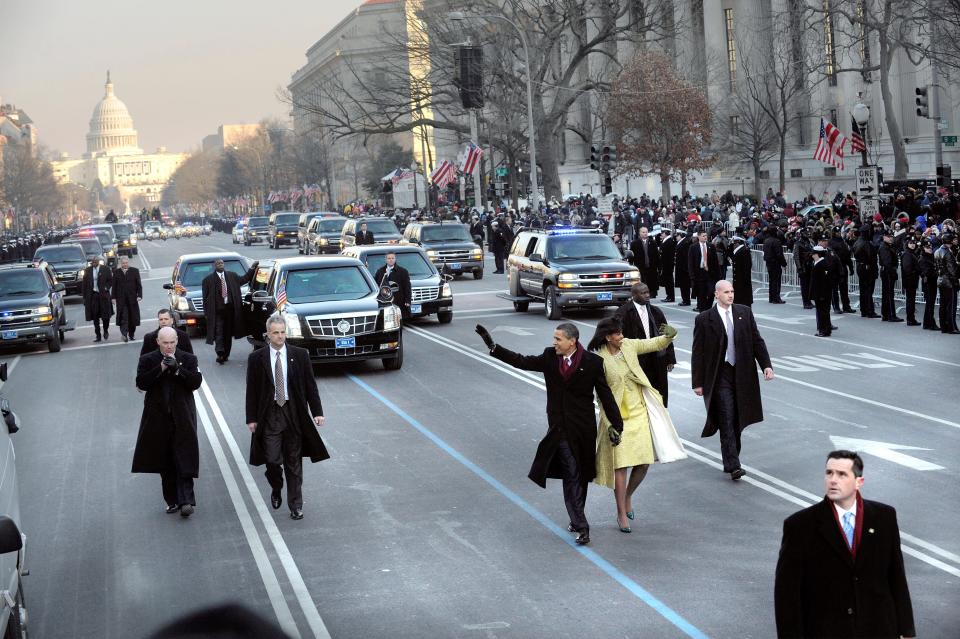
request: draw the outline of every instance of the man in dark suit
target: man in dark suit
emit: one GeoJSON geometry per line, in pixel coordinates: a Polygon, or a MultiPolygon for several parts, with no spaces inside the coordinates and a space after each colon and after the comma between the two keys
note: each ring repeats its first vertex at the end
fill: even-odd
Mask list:
{"type": "Polygon", "coordinates": [[[674,273],[677,248],[676,240],[668,228],[663,228],[661,232],[659,248],[660,252],[660,258],[658,278],[659,285],[663,287],[665,295],[664,302],[675,302],[674,293],[674,273]]]}
{"type": "Polygon", "coordinates": [[[877,252],[880,270],[881,290],[881,313],[882,321],[893,322],[900,322],[905,321],[896,315],[896,304],[894,299],[895,285],[898,278],[899,258],[897,250],[893,243],[893,233],[889,230],[884,230],[883,238],[877,252]]]}
{"type": "Polygon", "coordinates": [[[781,290],[782,270],[787,266],[779,230],[772,227],[768,227],[765,238],[762,245],[764,258],[768,274],[768,303],[779,304],[785,303],[781,296],[781,290]]]}
{"type": "Polygon", "coordinates": [[[746,474],[740,465],[741,433],[744,427],[763,420],[762,406],[756,369],[758,364],[763,370],[764,380],[773,380],[774,374],[764,340],[759,333],[750,307],[733,304],[734,290],[729,281],[721,280],[715,286],[716,306],[698,315],[695,321],[691,362],[693,391],[703,398],[708,413],[701,437],[709,437],[720,432],[723,472],[730,473],[732,479],[737,480],[746,474]]]}
{"type": "Polygon", "coordinates": [[[81,286],[85,312],[85,320],[93,322],[96,337],[93,342],[99,342],[109,338],[109,321],[113,313],[113,307],[111,299],[111,290],[113,279],[109,268],[100,264],[100,257],[93,257],[90,265],[84,271],[81,286]],[[101,323],[102,325],[102,338],[101,335],[101,323]]]}
{"type": "Polygon", "coordinates": [[[388,253],[385,257],[385,264],[376,271],[374,278],[379,286],[397,284],[398,288],[394,298],[394,303],[401,308],[403,319],[409,319],[412,294],[412,290],[409,272],[403,267],[396,263],[396,253],[388,253]]]}
{"type": "Polygon", "coordinates": [[[302,457],[309,457],[313,463],[330,458],[317,430],[325,421],[308,350],[286,343],[286,321],[280,314],[274,314],[267,320],[266,327],[268,346],[254,351],[248,356],[246,384],[246,421],[251,433],[250,463],[255,466],[266,465],[266,477],[271,487],[271,504],[274,509],[281,507],[284,475],[287,483],[287,499],[291,519],[303,520],[302,482],[303,478],[302,457]]]}
{"type": "Polygon", "coordinates": [[[355,233],[355,244],[359,246],[362,245],[374,245],[374,236],[372,232],[368,230],[367,224],[364,222],[360,224],[360,230],[355,233]]]}
{"type": "Polygon", "coordinates": [[[688,258],[691,248],[691,239],[683,229],[677,230],[678,237],[675,256],[676,270],[676,286],[680,289],[681,301],[678,306],[691,306],[690,290],[691,286],[688,258]]]}
{"type": "Polygon", "coordinates": [[[697,301],[696,311],[700,312],[705,311],[711,307],[711,290],[718,277],[719,264],[715,247],[708,240],[708,233],[704,230],[700,230],[697,235],[697,242],[692,244],[689,250],[687,262],[690,278],[697,301]]]}
{"type": "Polygon", "coordinates": [[[745,238],[735,234],[731,240],[733,246],[731,254],[732,272],[734,295],[734,303],[752,307],[753,299],[752,266],[752,257],[750,249],[745,244],[745,238]]]}
{"type": "Polygon", "coordinates": [[[877,251],[875,246],[871,243],[872,227],[866,223],[860,230],[860,235],[853,246],[853,255],[856,262],[856,271],[858,278],[858,286],[860,294],[860,313],[863,318],[879,318],[875,311],[875,306],[873,298],[878,271],[877,251]]]}
{"type": "Polygon", "coordinates": [[[577,533],[576,544],[589,544],[589,525],[584,512],[588,484],[594,479],[597,429],[593,398],[595,391],[611,424],[607,435],[615,446],[619,443],[624,424],[619,409],[605,378],[602,357],[586,350],[578,341],[579,331],[572,323],[562,323],[554,330],[553,345],[537,356],[524,356],[497,345],[484,327],[478,324],[476,330],[494,357],[516,368],[543,373],[547,392],[548,431],[540,443],[528,477],[544,489],[548,478],[562,479],[565,505],[570,519],[569,531],[577,533]]]}
{"type": "Polygon", "coordinates": [[[120,267],[114,270],[112,291],[113,297],[116,302],[117,324],[120,329],[123,342],[134,339],[135,328],[140,325],[140,314],[139,303],[142,299],[143,292],[139,270],[129,265],[129,256],[122,256],[120,260],[120,267]]]}
{"type": "Polygon", "coordinates": [[[218,364],[223,364],[228,360],[234,339],[245,337],[245,325],[243,321],[240,286],[250,282],[256,273],[259,264],[256,260],[242,277],[226,270],[222,258],[214,261],[215,271],[202,280],[202,293],[207,334],[206,343],[214,345],[218,364]]]}
{"type": "MultiPolygon", "coordinates": [[[[667,323],[664,312],[650,303],[650,293],[647,285],[641,282],[633,285],[631,289],[632,299],[626,302],[617,310],[616,315],[620,318],[624,337],[631,339],[649,339],[661,335],[659,327],[667,323]]],[[[638,361],[651,384],[661,395],[665,408],[668,404],[668,373],[673,370],[676,363],[675,351],[672,342],[666,349],[638,355],[638,361]]]]}
{"type": "Polygon", "coordinates": [[[831,265],[825,256],[829,250],[819,244],[813,248],[812,266],[810,273],[811,291],[810,296],[816,309],[816,322],[817,328],[816,337],[829,337],[832,333],[832,324],[830,316],[831,299],[834,286],[834,275],[831,270],[831,265]]]}
{"type": "Polygon", "coordinates": [[[657,298],[658,282],[658,272],[660,257],[659,251],[653,239],[649,237],[649,229],[643,225],[639,230],[639,237],[631,243],[630,249],[633,253],[632,263],[640,270],[641,279],[649,288],[649,294],[651,298],[657,298]]]}
{"type": "Polygon", "coordinates": [[[171,327],[176,331],[177,337],[177,349],[188,353],[193,354],[192,344],[189,337],[186,332],[175,327],[175,320],[172,311],[166,308],[163,308],[158,311],[157,317],[159,326],[157,330],[146,333],[144,336],[140,354],[142,356],[157,349],[158,347],[158,331],[164,327],[171,327]]]}
{"type": "Polygon", "coordinates": [[[830,452],[826,462],[825,483],[826,495],[822,501],[790,516],[784,521],[782,541],[776,571],[774,596],[777,633],[782,638],[837,637],[912,637],[916,636],[911,601],[900,544],[900,536],[895,509],[885,504],[863,499],[859,491],[863,483],[863,461],[857,453],[844,450],[830,452]]]}
{"type": "Polygon", "coordinates": [[[193,481],[198,475],[199,463],[199,450],[196,429],[196,409],[193,394],[203,383],[196,356],[177,349],[177,336],[173,327],[163,327],[158,332],[158,348],[140,357],[136,380],[136,387],[145,392],[144,407],[134,454],[132,473],[160,473],[163,495],[169,515],[179,510],[182,517],[188,517],[194,512],[195,500],[193,481]]]}

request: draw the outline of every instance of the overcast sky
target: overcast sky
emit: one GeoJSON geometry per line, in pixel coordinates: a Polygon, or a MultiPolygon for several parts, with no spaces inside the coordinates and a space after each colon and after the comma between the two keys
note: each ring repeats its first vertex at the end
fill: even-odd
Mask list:
{"type": "Polygon", "coordinates": [[[117,96],[127,105],[139,134],[140,147],[150,153],[162,144],[172,151],[187,151],[198,147],[204,135],[214,133],[220,124],[255,122],[266,116],[286,117],[289,109],[275,97],[279,88],[286,86],[292,73],[306,63],[305,51],[363,0],[169,0],[146,2],[139,0],[2,0],[0,21],[0,101],[22,107],[36,123],[41,144],[77,157],[85,150],[85,138],[93,108],[103,95],[106,72],[109,68],[117,96]]]}

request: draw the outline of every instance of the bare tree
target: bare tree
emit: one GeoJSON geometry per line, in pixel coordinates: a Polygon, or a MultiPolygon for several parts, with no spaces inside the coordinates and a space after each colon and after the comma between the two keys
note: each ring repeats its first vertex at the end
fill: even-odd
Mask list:
{"type": "Polygon", "coordinates": [[[49,162],[40,159],[30,144],[8,144],[3,146],[3,156],[0,166],[0,198],[14,208],[18,229],[33,226],[32,220],[52,212],[59,208],[63,201],[49,162]]]}
{"type": "MultiPolygon", "coordinates": [[[[177,204],[188,204],[197,207],[216,198],[220,173],[221,157],[214,149],[193,154],[182,164],[178,168],[163,191],[161,203],[165,206],[171,206],[177,204]]],[[[139,205],[132,208],[141,208],[139,205]]]]}
{"type": "Polygon", "coordinates": [[[754,180],[754,193],[758,201],[762,198],[762,189],[760,173],[763,165],[777,155],[780,140],[776,126],[760,102],[749,92],[741,90],[733,93],[724,101],[717,113],[717,124],[715,128],[715,148],[722,149],[720,163],[730,167],[749,166],[754,180]]]}

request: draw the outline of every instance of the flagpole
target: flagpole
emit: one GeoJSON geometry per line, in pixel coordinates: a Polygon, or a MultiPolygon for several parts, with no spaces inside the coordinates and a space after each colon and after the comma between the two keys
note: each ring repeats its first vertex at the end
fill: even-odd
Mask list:
{"type": "MultiPolygon", "coordinates": [[[[483,210],[482,201],[483,194],[481,192],[480,164],[479,160],[474,163],[472,174],[473,174],[474,194],[475,198],[474,207],[478,212],[483,210]]],[[[470,109],[470,123],[472,143],[479,147],[478,118],[478,109],[470,109]]]]}

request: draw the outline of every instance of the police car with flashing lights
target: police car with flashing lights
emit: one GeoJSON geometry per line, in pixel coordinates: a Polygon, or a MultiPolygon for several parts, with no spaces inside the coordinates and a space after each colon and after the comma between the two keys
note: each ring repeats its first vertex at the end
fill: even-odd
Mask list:
{"type": "Polygon", "coordinates": [[[507,262],[509,293],[499,296],[512,301],[516,312],[526,312],[531,302],[544,302],[546,316],[552,320],[560,319],[563,311],[578,308],[598,308],[620,305],[629,299],[631,286],[640,281],[639,270],[626,261],[633,256],[629,250],[623,256],[612,239],[595,228],[567,227],[549,227],[545,229],[522,230],[514,239],[507,262]]]}
{"type": "Polygon", "coordinates": [[[49,352],[59,352],[67,331],[73,330],[73,326],[67,322],[64,301],[65,285],[57,281],[55,272],[49,264],[42,262],[0,266],[0,346],[42,343],[47,345],[49,352]]]}

